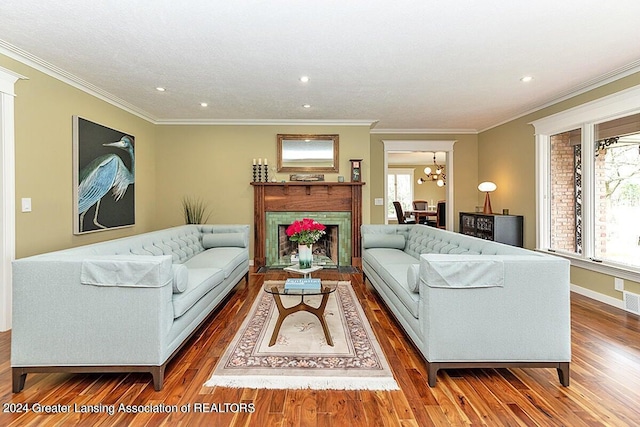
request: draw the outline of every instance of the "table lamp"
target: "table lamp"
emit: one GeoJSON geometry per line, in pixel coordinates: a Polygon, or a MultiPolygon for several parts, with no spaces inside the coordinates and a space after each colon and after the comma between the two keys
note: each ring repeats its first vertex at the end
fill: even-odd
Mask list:
{"type": "Polygon", "coordinates": [[[492,210],[491,205],[489,193],[496,190],[497,187],[495,183],[486,181],[488,182],[483,182],[478,185],[478,190],[486,193],[483,211],[484,214],[493,214],[492,210]]]}

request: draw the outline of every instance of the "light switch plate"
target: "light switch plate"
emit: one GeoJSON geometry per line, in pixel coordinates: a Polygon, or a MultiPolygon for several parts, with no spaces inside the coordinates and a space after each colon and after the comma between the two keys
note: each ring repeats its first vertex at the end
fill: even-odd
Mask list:
{"type": "Polygon", "coordinates": [[[378,206],[382,206],[384,203],[383,198],[375,198],[374,201],[374,205],[378,206]]]}
{"type": "Polygon", "coordinates": [[[22,212],[30,212],[32,211],[31,198],[22,198],[21,200],[22,212]]]}
{"type": "Polygon", "coordinates": [[[620,291],[624,291],[624,280],[616,277],[615,279],[614,277],[614,286],[615,290],[620,291]]]}

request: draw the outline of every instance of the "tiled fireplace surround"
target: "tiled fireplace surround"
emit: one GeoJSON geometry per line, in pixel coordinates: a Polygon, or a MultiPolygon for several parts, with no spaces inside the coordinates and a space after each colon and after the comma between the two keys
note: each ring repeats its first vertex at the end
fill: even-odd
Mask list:
{"type": "Polygon", "coordinates": [[[335,249],[332,259],[336,265],[351,265],[351,212],[266,212],[266,265],[270,266],[279,264],[280,257],[287,254],[281,252],[286,248],[297,247],[297,244],[289,244],[285,231],[286,227],[294,221],[304,218],[314,219],[327,227],[327,232],[323,239],[313,246],[314,252],[322,244],[326,243],[330,246],[329,250],[335,249]]]}
{"type": "Polygon", "coordinates": [[[252,183],[254,190],[254,265],[259,267],[279,264],[281,236],[279,237],[278,229],[304,217],[312,218],[332,228],[337,228],[338,264],[342,266],[350,265],[361,266],[360,226],[362,222],[362,200],[361,191],[363,183],[311,182],[287,182],[285,183],[252,183]]]}

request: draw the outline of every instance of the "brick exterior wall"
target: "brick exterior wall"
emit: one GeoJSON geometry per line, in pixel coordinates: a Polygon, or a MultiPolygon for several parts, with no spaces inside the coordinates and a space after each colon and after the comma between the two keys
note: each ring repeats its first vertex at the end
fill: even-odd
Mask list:
{"type": "MultiPolygon", "coordinates": [[[[551,136],[551,248],[573,252],[582,252],[576,243],[576,192],[575,160],[574,147],[571,142],[571,131],[551,136]]],[[[606,196],[605,181],[605,153],[603,152],[595,158],[595,200],[596,204],[595,217],[595,235],[596,255],[604,255],[606,251],[607,229],[607,212],[608,200],[606,196]]]]}
{"type": "Polygon", "coordinates": [[[574,149],[570,141],[570,132],[565,132],[551,137],[551,247],[555,249],[576,252],[575,232],[576,222],[575,207],[576,209],[575,194],[574,159],[574,149]]]}

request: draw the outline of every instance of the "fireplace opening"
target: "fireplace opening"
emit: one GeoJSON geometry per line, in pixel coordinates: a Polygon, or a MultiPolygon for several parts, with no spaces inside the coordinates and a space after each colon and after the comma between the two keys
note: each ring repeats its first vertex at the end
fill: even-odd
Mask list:
{"type": "MultiPolygon", "coordinates": [[[[313,244],[313,264],[328,267],[335,267],[339,266],[339,226],[336,224],[325,224],[325,233],[317,242],[313,244]]],[[[297,262],[298,243],[290,241],[285,231],[290,224],[278,224],[278,245],[279,243],[278,255],[280,264],[288,265],[297,262]]]]}

